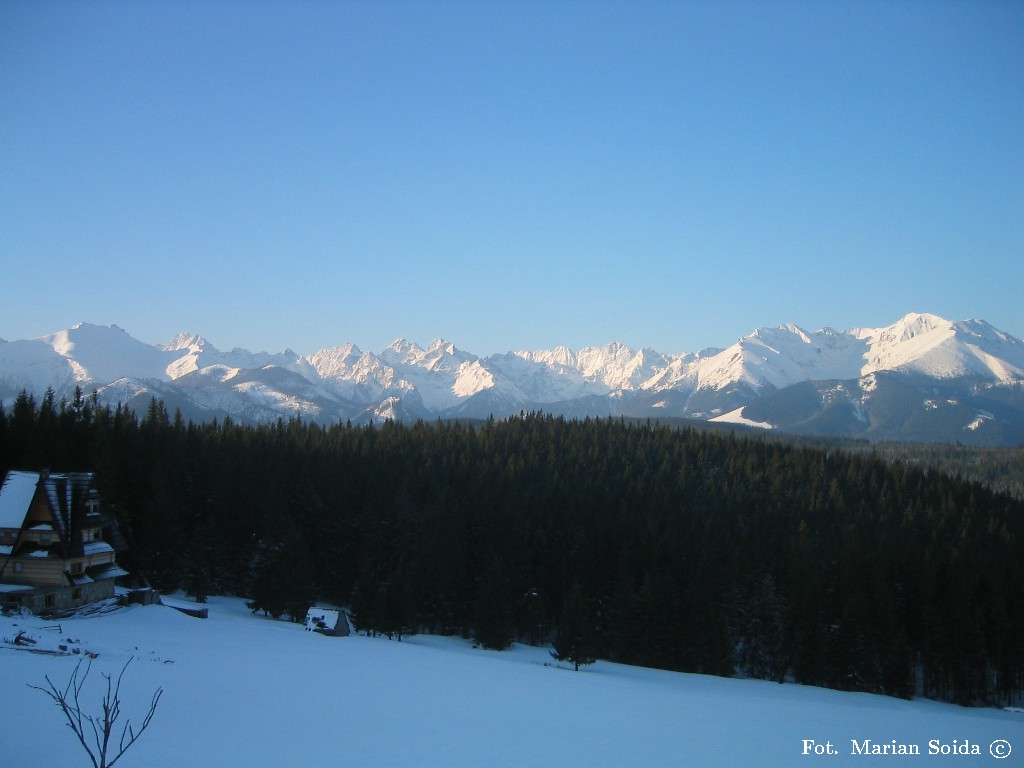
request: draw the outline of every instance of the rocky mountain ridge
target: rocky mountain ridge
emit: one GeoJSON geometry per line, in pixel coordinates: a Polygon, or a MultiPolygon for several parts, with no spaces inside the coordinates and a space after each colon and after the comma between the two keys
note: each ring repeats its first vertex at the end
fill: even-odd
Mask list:
{"type": "Polygon", "coordinates": [[[49,387],[60,398],[79,386],[108,402],[124,402],[139,410],[154,396],[196,421],[228,416],[244,422],[263,422],[295,416],[314,421],[501,417],[535,409],[564,415],[700,419],[754,427],[883,439],[945,440],[995,444],[1024,442],[1024,343],[981,320],[950,321],[930,314],[911,313],[889,326],[840,332],[827,327],[810,333],[793,324],[759,329],[727,348],[675,355],[613,343],[600,347],[512,352],[481,358],[439,338],[425,347],[401,338],[377,355],[348,343],[303,357],[290,350],[278,353],[219,350],[200,335],[182,333],[160,346],[144,344],[117,326],[81,325],[36,339],[0,343],[0,400],[9,404],[22,389],[39,396],[49,387]]]}

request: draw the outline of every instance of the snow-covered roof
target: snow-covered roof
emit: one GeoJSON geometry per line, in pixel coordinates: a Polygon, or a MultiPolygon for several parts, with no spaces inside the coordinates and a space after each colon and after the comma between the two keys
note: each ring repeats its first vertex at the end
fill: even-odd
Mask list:
{"type": "Polygon", "coordinates": [[[44,486],[54,518],[63,530],[63,535],[67,535],[67,529],[70,525],[70,518],[62,516],[70,513],[73,497],[73,482],[67,482],[68,478],[63,475],[49,475],[44,482],[44,486]]]}
{"type": "Polygon", "coordinates": [[[114,550],[109,543],[102,541],[86,543],[83,547],[83,554],[89,556],[108,553],[112,553],[114,550]]]}
{"type": "Polygon", "coordinates": [[[12,471],[6,475],[0,488],[0,528],[16,529],[21,527],[36,491],[39,480],[39,474],[34,472],[12,471]]]}
{"type": "Polygon", "coordinates": [[[114,563],[103,566],[99,566],[88,569],[88,574],[93,580],[98,581],[114,578],[117,578],[129,575],[129,573],[114,563]]]}
{"type": "Polygon", "coordinates": [[[333,629],[337,626],[340,615],[340,611],[336,609],[313,607],[308,610],[305,621],[306,630],[314,630],[320,628],[326,628],[333,629]]]}

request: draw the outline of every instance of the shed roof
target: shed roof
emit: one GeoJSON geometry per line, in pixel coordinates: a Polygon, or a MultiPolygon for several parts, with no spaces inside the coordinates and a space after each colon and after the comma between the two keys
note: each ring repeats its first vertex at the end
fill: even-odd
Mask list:
{"type": "Polygon", "coordinates": [[[0,528],[21,528],[30,505],[35,494],[40,477],[38,472],[10,471],[6,476],[0,489],[0,528]]]}
{"type": "Polygon", "coordinates": [[[305,621],[306,630],[335,630],[339,625],[343,613],[337,609],[333,609],[317,607],[310,607],[307,613],[305,621]]]}

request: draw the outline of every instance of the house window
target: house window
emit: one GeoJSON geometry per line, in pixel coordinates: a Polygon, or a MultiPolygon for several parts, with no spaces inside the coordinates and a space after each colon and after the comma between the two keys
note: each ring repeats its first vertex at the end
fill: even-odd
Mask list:
{"type": "Polygon", "coordinates": [[[73,574],[81,574],[83,571],[83,564],[81,561],[77,561],[70,564],[70,572],[73,574]]]}
{"type": "Polygon", "coordinates": [[[52,593],[44,595],[44,607],[51,608],[55,606],[55,595],[52,593]]]}
{"type": "Polygon", "coordinates": [[[52,535],[50,532],[42,532],[40,538],[41,543],[46,544],[51,543],[52,535]]]}
{"type": "Polygon", "coordinates": [[[72,592],[72,600],[80,600],[82,596],[82,592],[81,588],[75,588],[72,592]]]}
{"type": "Polygon", "coordinates": [[[17,573],[21,573],[23,569],[23,564],[19,562],[15,562],[14,565],[14,572],[17,573]]]}

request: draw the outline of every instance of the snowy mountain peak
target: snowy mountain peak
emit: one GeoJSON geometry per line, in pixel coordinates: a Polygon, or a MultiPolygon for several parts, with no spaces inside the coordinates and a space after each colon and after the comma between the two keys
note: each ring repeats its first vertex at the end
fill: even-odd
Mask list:
{"type": "Polygon", "coordinates": [[[576,369],[578,362],[577,357],[570,348],[564,345],[560,345],[550,350],[532,351],[518,351],[514,353],[517,357],[528,361],[542,364],[552,368],[576,369]]]}
{"type": "Polygon", "coordinates": [[[354,367],[363,356],[362,352],[356,345],[349,343],[338,347],[320,350],[307,358],[321,376],[326,377],[333,375],[340,371],[354,367]]]}
{"type": "Polygon", "coordinates": [[[890,346],[902,343],[938,330],[951,331],[953,324],[949,321],[932,314],[922,313],[909,313],[891,325],[879,328],[858,328],[852,329],[847,333],[858,338],[865,339],[874,345],[890,346]]]}
{"type": "Polygon", "coordinates": [[[169,352],[180,351],[200,352],[205,351],[217,351],[204,337],[186,332],[183,332],[176,335],[162,346],[162,349],[169,352]]]}
{"type": "Polygon", "coordinates": [[[403,338],[399,338],[381,352],[380,358],[390,365],[408,363],[413,363],[424,355],[424,350],[417,345],[416,343],[403,338]]]}
{"type": "Polygon", "coordinates": [[[397,353],[404,354],[413,351],[421,352],[423,351],[415,342],[402,338],[398,338],[390,345],[385,349],[392,350],[397,353]]]}
{"type": "Polygon", "coordinates": [[[570,348],[564,345],[560,345],[551,350],[551,360],[561,365],[572,366],[576,365],[576,356],[570,348]]]}
{"type": "Polygon", "coordinates": [[[86,323],[79,323],[66,330],[40,338],[50,344],[59,354],[67,354],[80,346],[93,347],[105,344],[122,344],[128,341],[141,344],[130,337],[125,330],[116,325],[105,326],[86,323]]]}
{"type": "Polygon", "coordinates": [[[426,351],[427,353],[442,352],[448,355],[455,355],[457,351],[455,345],[441,338],[437,338],[431,342],[426,351]]]}
{"type": "Polygon", "coordinates": [[[71,365],[76,382],[109,382],[123,377],[164,379],[168,378],[165,369],[168,361],[166,353],[157,347],[146,344],[133,338],[123,329],[115,325],[107,326],[79,323],[71,328],[37,339],[50,346],[71,365]]]}
{"type": "Polygon", "coordinates": [[[984,320],[976,319],[970,319],[954,323],[957,332],[966,337],[974,337],[977,341],[992,342],[997,344],[1010,343],[1017,341],[1014,337],[996,328],[984,320]]]}
{"type": "Polygon", "coordinates": [[[901,342],[910,341],[910,340],[937,330],[947,331],[952,330],[953,323],[935,315],[926,313],[910,313],[890,327],[890,338],[895,337],[901,342]]]}
{"type": "Polygon", "coordinates": [[[865,356],[864,373],[882,370],[899,371],[945,379],[967,376],[975,376],[1004,381],[1021,378],[1024,373],[1024,343],[993,328],[983,321],[967,321],[953,322],[931,314],[910,313],[889,327],[873,329],[855,329],[849,334],[867,342],[869,348],[865,356]]]}
{"type": "Polygon", "coordinates": [[[780,330],[784,331],[798,338],[805,343],[811,343],[811,340],[808,334],[800,327],[794,324],[784,324],[780,326],[780,330]]]}
{"type": "Polygon", "coordinates": [[[111,332],[128,335],[126,331],[115,323],[108,326],[85,322],[81,322],[72,326],[68,331],[80,331],[86,333],[104,333],[111,332]]]}

